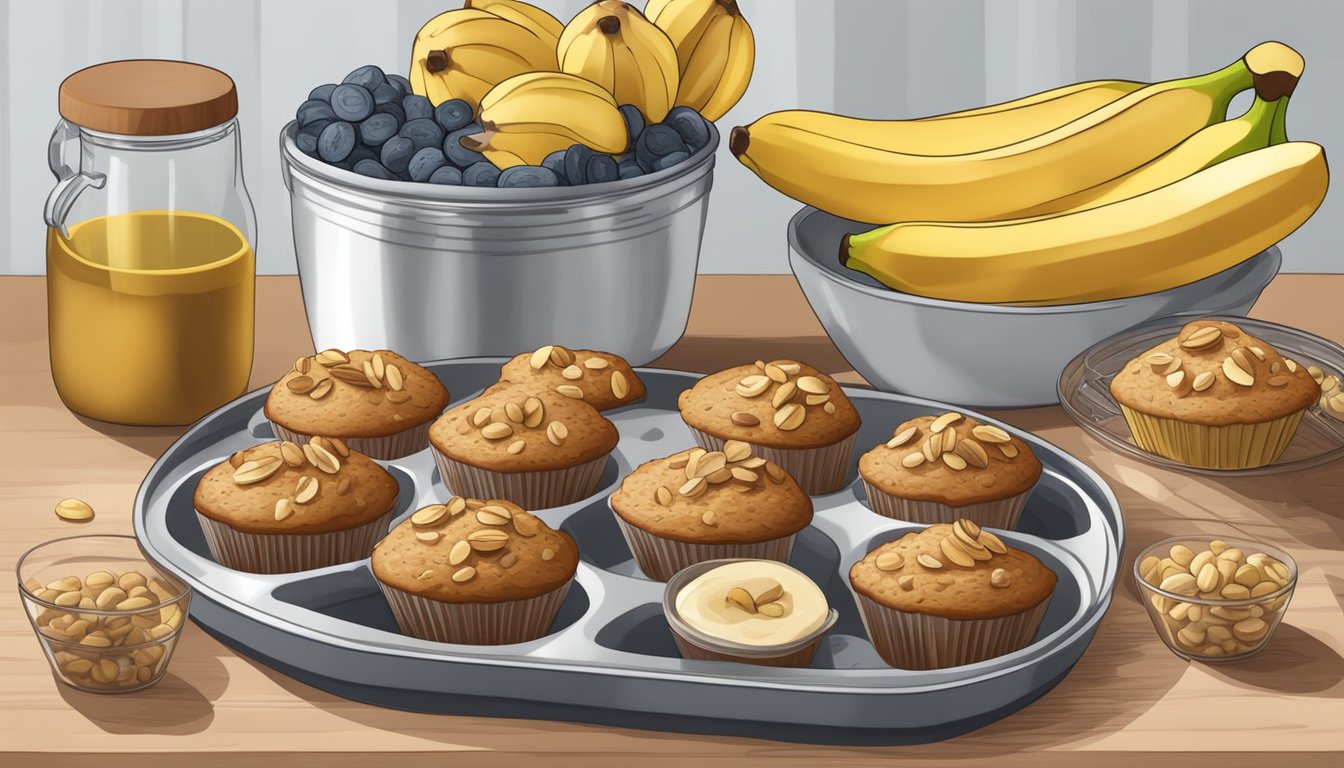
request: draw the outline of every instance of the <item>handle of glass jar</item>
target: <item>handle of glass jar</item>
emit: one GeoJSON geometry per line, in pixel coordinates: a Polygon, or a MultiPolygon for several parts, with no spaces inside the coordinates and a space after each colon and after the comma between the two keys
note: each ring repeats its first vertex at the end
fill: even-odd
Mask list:
{"type": "Polygon", "coordinates": [[[44,218],[47,226],[57,229],[63,237],[69,237],[64,219],[80,194],[89,187],[101,189],[107,180],[104,174],[80,171],[80,136],[78,127],[62,119],[51,136],[48,153],[49,167],[59,181],[48,197],[44,209],[44,218]]]}

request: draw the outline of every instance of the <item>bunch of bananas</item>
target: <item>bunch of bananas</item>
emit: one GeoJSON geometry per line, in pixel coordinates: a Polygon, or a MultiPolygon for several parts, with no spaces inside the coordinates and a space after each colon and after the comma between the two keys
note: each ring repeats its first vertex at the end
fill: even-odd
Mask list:
{"type": "Polygon", "coordinates": [[[899,222],[847,237],[841,245],[840,261],[900,291],[941,299],[1008,304],[1063,304],[1125,297],[1172,288],[1214,274],[1258,253],[1299,227],[1319,206],[1329,182],[1323,150],[1316,144],[1286,141],[1285,118],[1288,99],[1304,68],[1300,54],[1279,42],[1259,44],[1235,63],[1210,74],[1148,85],[1123,81],[1085,82],[994,106],[918,120],[880,121],[801,111],[777,112],[731,132],[730,147],[739,160],[773,187],[801,201],[843,217],[870,223],[899,222]],[[1247,88],[1255,91],[1255,101],[1244,115],[1227,121],[1228,102],[1247,88]]]}
{"type": "Polygon", "coordinates": [[[424,25],[415,38],[409,79],[414,93],[426,96],[435,106],[454,98],[467,102],[484,129],[462,143],[484,154],[497,168],[539,164],[548,153],[579,143],[601,152],[621,153],[629,150],[617,105],[633,105],[650,124],[662,121],[675,106],[689,106],[711,121],[725,114],[744,94],[754,66],[754,37],[735,0],[650,0],[645,14],[622,0],[597,0],[564,25],[545,11],[520,0],[466,0],[465,8],[440,14],[424,25]]]}

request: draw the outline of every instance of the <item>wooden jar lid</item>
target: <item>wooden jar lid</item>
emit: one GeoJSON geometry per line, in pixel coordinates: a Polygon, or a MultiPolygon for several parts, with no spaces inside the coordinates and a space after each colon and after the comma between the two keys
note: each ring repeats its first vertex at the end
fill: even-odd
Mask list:
{"type": "Polygon", "coordinates": [[[137,136],[158,136],[191,133],[223,124],[236,116],[238,105],[235,85],[228,75],[211,67],[187,62],[166,60],[125,60],[99,64],[75,72],[63,81],[59,90],[59,113],[65,119],[81,127],[100,132],[137,136]]]}

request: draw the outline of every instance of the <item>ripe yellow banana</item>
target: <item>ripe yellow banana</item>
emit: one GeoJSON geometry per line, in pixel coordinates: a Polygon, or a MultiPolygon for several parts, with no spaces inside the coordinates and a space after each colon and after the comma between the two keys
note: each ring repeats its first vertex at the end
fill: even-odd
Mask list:
{"type": "Polygon", "coordinates": [[[613,97],[597,84],[577,76],[555,72],[538,72],[520,75],[507,79],[488,92],[482,100],[479,118],[484,131],[462,139],[463,146],[482,153],[496,167],[503,169],[517,165],[539,165],[549,153],[583,143],[598,152],[616,154],[626,152],[628,136],[624,120],[613,97]]]}
{"type": "Polygon", "coordinates": [[[922,296],[956,301],[1053,305],[1113,299],[1166,290],[1222,271],[1273,245],[1298,228],[1319,207],[1328,187],[1328,171],[1323,148],[1311,142],[1287,142],[1234,157],[1159,189],[1104,206],[1026,221],[979,224],[909,223],[846,238],[841,247],[841,261],[895,289],[922,296]]]}
{"type": "Polygon", "coordinates": [[[1154,159],[1205,126],[1224,117],[1230,98],[1260,79],[1301,75],[1301,57],[1281,43],[1264,43],[1230,66],[1207,75],[1149,85],[1079,118],[1017,143],[976,152],[943,156],[920,155],[876,147],[842,133],[838,135],[767,120],[731,131],[730,148],[742,163],[775,188],[796,199],[842,217],[873,223],[919,220],[948,221],[982,221],[1053,200],[1113,179],[1154,159]]]}
{"type": "Polygon", "coordinates": [[[561,71],[588,79],[607,89],[620,104],[631,104],[639,108],[649,122],[661,121],[674,104],[680,79],[676,51],[666,34],[647,19],[635,8],[620,0],[600,0],[578,14],[566,25],[558,43],[557,54],[561,71]]]}
{"type": "Polygon", "coordinates": [[[540,38],[549,41],[553,48],[557,44],[564,25],[547,11],[520,0],[465,0],[464,8],[481,10],[494,14],[532,30],[540,38]]]}
{"type": "MultiPolygon", "coordinates": [[[[937,115],[917,119],[923,121],[932,121],[993,114],[1049,102],[1057,102],[1053,108],[1061,109],[1061,113],[1072,112],[1076,118],[1150,84],[1141,82],[1118,80],[1097,80],[1070,84],[998,104],[937,115]],[[1072,104],[1067,111],[1062,106],[1072,104]]],[[[1043,130],[1054,126],[1047,125],[1043,130]]],[[[1062,124],[1063,120],[1053,125],[1062,124]]]]}
{"type": "Polygon", "coordinates": [[[467,8],[443,13],[428,21],[415,36],[409,77],[413,91],[425,96],[435,105],[452,98],[464,99],[475,110],[483,96],[496,84],[517,74],[535,71],[554,71],[558,69],[553,38],[491,12],[467,8]]]}
{"type": "Polygon", "coordinates": [[[645,10],[646,17],[666,33],[676,49],[680,74],[680,81],[675,104],[688,106],[699,111],[707,120],[717,120],[739,101],[748,86],[754,66],[755,50],[753,32],[734,0],[651,0],[645,10]]]}

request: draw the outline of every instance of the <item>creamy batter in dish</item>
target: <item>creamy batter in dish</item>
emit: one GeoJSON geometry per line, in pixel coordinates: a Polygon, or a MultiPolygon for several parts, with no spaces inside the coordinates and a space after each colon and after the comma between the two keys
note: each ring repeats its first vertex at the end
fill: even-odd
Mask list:
{"type": "Polygon", "coordinates": [[[677,593],[675,603],[676,614],[688,625],[701,633],[720,640],[757,647],[767,647],[792,643],[814,632],[826,622],[830,608],[820,588],[804,574],[786,565],[774,561],[752,560],[729,563],[705,572],[690,582],[677,593]]]}

